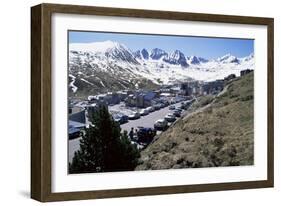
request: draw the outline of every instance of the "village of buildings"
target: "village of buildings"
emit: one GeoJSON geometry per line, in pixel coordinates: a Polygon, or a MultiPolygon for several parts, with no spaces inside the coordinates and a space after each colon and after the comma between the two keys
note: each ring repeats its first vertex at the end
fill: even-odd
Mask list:
{"type": "MultiPolygon", "coordinates": [[[[133,144],[148,144],[152,141],[154,136],[172,126],[176,120],[187,113],[187,109],[196,101],[197,97],[207,95],[216,95],[224,89],[226,82],[236,78],[236,74],[231,74],[223,79],[208,82],[196,81],[185,82],[172,85],[164,85],[156,90],[126,90],[114,92],[110,92],[93,96],[89,94],[88,99],[83,101],[73,100],[69,100],[68,113],[69,118],[68,125],[69,151],[69,158],[71,160],[75,151],[79,149],[79,139],[84,129],[90,125],[91,123],[88,118],[90,113],[98,110],[101,105],[105,106],[115,121],[119,123],[122,130],[127,132],[134,131],[134,136],[129,135],[133,144]],[[148,140],[140,142],[136,136],[150,135],[153,134],[148,140]]],[[[252,71],[248,69],[240,72],[240,77],[252,71]]]]}

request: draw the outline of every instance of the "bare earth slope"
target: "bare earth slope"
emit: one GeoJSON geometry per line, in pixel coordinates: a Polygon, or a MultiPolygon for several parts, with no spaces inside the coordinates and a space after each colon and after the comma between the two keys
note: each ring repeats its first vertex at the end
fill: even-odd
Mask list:
{"type": "Polygon", "coordinates": [[[254,156],[253,107],[253,72],[252,72],[228,84],[225,90],[219,95],[215,97],[204,97],[192,106],[191,110],[192,114],[181,118],[171,127],[165,132],[159,135],[158,139],[142,151],[140,160],[136,170],[143,170],[158,169],[208,167],[227,166],[250,165],[254,163],[254,156]]]}

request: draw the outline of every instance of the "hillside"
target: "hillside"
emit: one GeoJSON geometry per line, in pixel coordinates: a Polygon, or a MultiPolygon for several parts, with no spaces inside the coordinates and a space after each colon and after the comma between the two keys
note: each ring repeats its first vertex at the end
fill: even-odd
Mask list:
{"type": "Polygon", "coordinates": [[[254,135],[253,114],[254,110],[253,101],[253,72],[242,77],[237,78],[226,86],[224,91],[216,97],[211,96],[200,98],[190,109],[189,113],[180,119],[171,127],[166,131],[159,135],[157,140],[151,144],[144,150],[142,151],[140,160],[136,170],[164,169],[177,168],[187,168],[206,167],[227,166],[250,165],[254,164],[254,135]]]}

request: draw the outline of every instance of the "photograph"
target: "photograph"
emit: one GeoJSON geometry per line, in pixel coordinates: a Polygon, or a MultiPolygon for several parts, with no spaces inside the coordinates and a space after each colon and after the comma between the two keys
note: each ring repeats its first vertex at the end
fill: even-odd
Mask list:
{"type": "Polygon", "coordinates": [[[221,37],[129,33],[94,31],[68,30],[67,60],[68,70],[68,99],[67,103],[68,123],[68,174],[154,170],[162,170],[175,169],[254,166],[254,76],[255,64],[254,39],[221,37]]]}

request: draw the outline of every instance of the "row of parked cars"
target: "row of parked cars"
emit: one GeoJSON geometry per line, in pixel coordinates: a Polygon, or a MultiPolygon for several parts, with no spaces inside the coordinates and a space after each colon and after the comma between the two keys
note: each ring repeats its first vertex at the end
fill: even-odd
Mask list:
{"type": "Polygon", "coordinates": [[[180,117],[182,112],[182,110],[177,108],[178,109],[175,109],[173,113],[169,113],[163,118],[165,119],[160,119],[155,122],[154,127],[157,130],[163,131],[167,129],[168,127],[168,123],[174,123],[172,122],[176,121],[176,117],[180,117]]]}
{"type": "MultiPolygon", "coordinates": [[[[113,115],[113,117],[115,121],[120,123],[121,124],[127,123],[130,120],[134,120],[138,119],[142,116],[145,116],[152,112],[159,110],[169,105],[169,110],[173,110],[173,112],[168,114],[165,116],[165,120],[169,122],[174,122],[176,119],[176,117],[180,117],[183,109],[187,109],[192,102],[193,101],[185,101],[187,102],[182,102],[180,107],[176,108],[174,104],[171,105],[167,102],[163,103],[159,103],[141,110],[139,112],[137,111],[133,112],[129,115],[128,116],[123,114],[117,114],[113,115]]],[[[166,123],[158,123],[161,124],[161,125],[166,123]]],[[[162,122],[164,121],[160,121],[158,122],[162,122]]],[[[156,128],[158,128],[157,125],[156,128]]]]}
{"type": "MultiPolygon", "coordinates": [[[[157,120],[153,126],[154,127],[138,127],[137,131],[134,136],[131,140],[135,144],[136,144],[142,149],[152,142],[155,136],[157,131],[164,131],[169,127],[169,123],[172,123],[176,121],[177,117],[181,117],[183,110],[186,110],[190,106],[193,101],[185,101],[187,102],[182,102],[180,106],[176,107],[174,104],[170,105],[169,106],[169,108],[170,112],[162,119],[157,120]]],[[[132,119],[137,119],[148,114],[152,112],[160,109],[168,105],[161,105],[158,107],[149,107],[138,112],[135,112],[128,116],[124,115],[120,115],[118,119],[117,117],[119,116],[113,116],[115,117],[115,121],[119,121],[120,123],[124,123],[132,119]]]]}
{"type": "Polygon", "coordinates": [[[169,127],[168,123],[172,123],[177,120],[176,119],[176,118],[181,116],[182,115],[182,111],[188,109],[191,104],[192,104],[194,100],[189,101],[183,102],[182,102],[180,106],[181,107],[175,107],[175,105],[171,105],[170,104],[169,109],[171,112],[167,114],[164,118],[165,119],[160,119],[155,122],[154,127],[157,130],[163,131],[165,130],[169,127]]]}
{"type": "Polygon", "coordinates": [[[129,120],[133,120],[138,119],[142,116],[145,116],[152,112],[159,110],[169,105],[168,101],[167,103],[159,103],[141,110],[139,112],[135,112],[131,113],[128,117],[129,120]]]}

